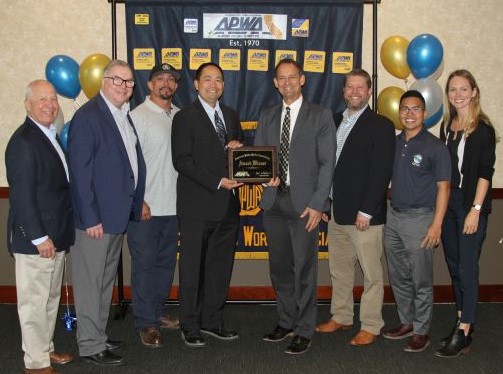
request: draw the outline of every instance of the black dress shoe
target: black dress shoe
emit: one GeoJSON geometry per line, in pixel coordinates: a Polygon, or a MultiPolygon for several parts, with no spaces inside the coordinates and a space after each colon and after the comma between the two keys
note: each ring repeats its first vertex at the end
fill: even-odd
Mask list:
{"type": "Polygon", "coordinates": [[[93,355],[87,356],[81,356],[81,359],[84,361],[90,362],[97,365],[104,366],[115,366],[123,364],[123,358],[107,350],[103,351],[93,355]]]}
{"type": "Polygon", "coordinates": [[[201,328],[200,331],[205,334],[212,336],[220,340],[222,340],[229,341],[238,339],[239,337],[236,331],[232,331],[223,329],[224,328],[215,329],[205,328],[201,328]]]}
{"type": "Polygon", "coordinates": [[[294,335],[293,334],[293,330],[291,329],[287,329],[279,325],[277,325],[273,332],[270,333],[264,336],[263,336],[262,340],[272,342],[278,342],[283,341],[286,337],[294,335]]]}
{"type": "Polygon", "coordinates": [[[285,351],[285,353],[294,355],[299,354],[301,354],[307,351],[311,344],[311,343],[310,339],[303,337],[299,335],[295,335],[285,351]]]}
{"type": "Polygon", "coordinates": [[[436,357],[449,358],[456,357],[462,354],[470,353],[469,352],[471,348],[472,339],[470,334],[466,335],[462,329],[458,329],[452,337],[449,343],[444,347],[435,352],[436,357]]]}
{"type": "Polygon", "coordinates": [[[106,344],[106,349],[110,351],[118,350],[124,346],[124,342],[119,340],[117,340],[107,339],[106,344]]]}
{"type": "Polygon", "coordinates": [[[203,337],[199,331],[188,331],[182,330],[181,333],[182,340],[184,341],[187,346],[192,347],[205,347],[206,343],[203,337]]]}

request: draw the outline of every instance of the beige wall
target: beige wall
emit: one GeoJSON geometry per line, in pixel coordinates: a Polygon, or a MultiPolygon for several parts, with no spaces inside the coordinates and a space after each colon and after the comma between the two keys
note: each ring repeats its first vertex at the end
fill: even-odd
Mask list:
{"type": "MultiPolygon", "coordinates": [[[[59,53],[70,56],[80,63],[86,56],[95,53],[111,54],[110,4],[105,0],[16,0],[0,0],[1,29],[0,42],[2,49],[0,56],[0,159],[0,186],[7,186],[3,156],[5,146],[9,137],[25,116],[23,104],[24,87],[31,80],[44,77],[46,60],[59,53]]],[[[379,29],[379,47],[383,40],[392,35],[400,35],[410,40],[422,33],[431,33],[442,41],[444,48],[444,73],[438,80],[443,87],[448,72],[458,68],[466,68],[472,71],[478,80],[481,90],[483,107],[493,120],[499,134],[503,134],[503,125],[498,115],[503,107],[501,68],[501,51],[503,47],[503,6],[501,0],[474,1],[470,0],[382,0],[378,9],[379,29]]],[[[503,274],[499,269],[502,262],[502,247],[498,242],[502,236],[501,225],[503,218],[503,200],[495,203],[495,211],[490,220],[489,231],[481,261],[481,284],[503,284],[503,274]]],[[[266,261],[237,261],[232,281],[234,285],[268,285],[270,281],[266,261]]],[[[5,250],[5,224],[8,204],[7,200],[0,200],[0,285],[14,285],[13,264],[5,250]]],[[[363,48],[363,68],[372,71],[372,6],[365,5],[363,48]]],[[[118,4],[118,58],[126,59],[126,42],[124,22],[124,5],[118,4]]],[[[60,97],[60,101],[66,122],[70,119],[78,106],[87,100],[82,93],[75,101],[60,97]]],[[[392,85],[406,88],[405,83],[387,73],[379,63],[379,90],[392,85]]],[[[448,284],[448,279],[441,251],[436,252],[435,284],[448,284]]],[[[503,188],[502,148],[499,142],[495,179],[495,187],[503,188]]],[[[320,285],[330,285],[326,262],[320,262],[320,285]]],[[[126,250],[126,279],[129,279],[129,262],[126,250]]]]}
{"type": "MultiPolygon", "coordinates": [[[[0,143],[1,159],[9,137],[24,118],[23,96],[24,88],[30,80],[45,77],[45,65],[49,58],[58,54],[64,54],[73,58],[79,63],[90,54],[103,53],[111,56],[111,17],[110,4],[105,0],[16,0],[0,0],[0,13],[2,22],[0,38],[2,49],[0,56],[0,129],[0,143]]],[[[474,1],[470,0],[382,0],[378,8],[378,47],[388,36],[399,35],[411,40],[421,33],[431,33],[440,39],[444,47],[444,73],[438,80],[443,87],[450,71],[459,68],[467,68],[474,73],[481,88],[483,108],[494,121],[499,134],[503,134],[503,126],[498,113],[503,107],[503,96],[500,92],[502,83],[501,54],[503,47],[503,5],[501,0],[474,1]]],[[[371,72],[372,66],[372,5],[365,5],[365,12],[363,43],[363,67],[371,72]]],[[[124,21],[124,4],[118,4],[118,58],[126,59],[126,41],[124,21]]],[[[406,83],[388,74],[379,63],[378,80],[379,90],[389,86],[398,86],[405,89],[406,83]]],[[[81,93],[76,102],[65,98],[60,98],[65,120],[70,120],[77,107],[88,99],[81,93]]],[[[498,155],[494,183],[495,187],[503,188],[503,152],[501,142],[497,148],[498,155]]],[[[0,186],[7,186],[4,162],[0,162],[0,186]]],[[[438,126],[431,131],[438,133],[438,126]]],[[[409,85],[414,81],[411,77],[409,85]]]]}

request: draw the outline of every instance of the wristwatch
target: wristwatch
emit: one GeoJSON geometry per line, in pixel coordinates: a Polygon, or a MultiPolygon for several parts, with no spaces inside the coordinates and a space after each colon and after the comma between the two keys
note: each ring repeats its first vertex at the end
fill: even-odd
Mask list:
{"type": "Polygon", "coordinates": [[[473,204],[472,206],[476,211],[480,211],[481,209],[481,205],[479,204],[473,204]]]}

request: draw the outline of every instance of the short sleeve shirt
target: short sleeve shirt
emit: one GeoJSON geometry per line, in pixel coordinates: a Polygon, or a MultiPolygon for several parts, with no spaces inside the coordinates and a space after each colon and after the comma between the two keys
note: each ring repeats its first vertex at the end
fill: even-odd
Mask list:
{"type": "Polygon", "coordinates": [[[405,209],[429,207],[434,208],[436,203],[437,187],[438,182],[451,180],[451,162],[449,153],[445,144],[432,134],[424,127],[417,135],[407,141],[404,132],[400,133],[396,139],[396,147],[392,180],[391,189],[391,206],[398,209],[405,209]]]}

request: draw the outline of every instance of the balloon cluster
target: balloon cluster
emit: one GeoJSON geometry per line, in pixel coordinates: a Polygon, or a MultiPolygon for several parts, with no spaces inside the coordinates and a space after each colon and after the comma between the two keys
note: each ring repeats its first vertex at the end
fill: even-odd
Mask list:
{"type": "MultiPolygon", "coordinates": [[[[443,110],[443,94],[441,86],[436,81],[443,71],[443,48],[441,43],[433,34],[420,34],[410,42],[402,36],[392,36],[386,39],[381,46],[380,55],[381,61],[385,69],[392,75],[406,82],[411,72],[417,80],[409,88],[418,91],[425,97],[427,116],[424,123],[426,127],[432,127],[442,118],[443,110]]],[[[377,111],[391,119],[397,129],[402,129],[398,114],[399,100],[404,90],[398,87],[390,86],[381,91],[377,100],[377,111]]]]}
{"type": "Polygon", "coordinates": [[[67,98],[76,99],[82,89],[89,100],[99,92],[101,85],[101,81],[104,69],[111,60],[106,55],[100,54],[92,54],[85,58],[80,65],[71,57],[64,55],[57,55],[50,58],[47,63],[45,69],[46,79],[53,84],[57,93],[67,98]]]}

